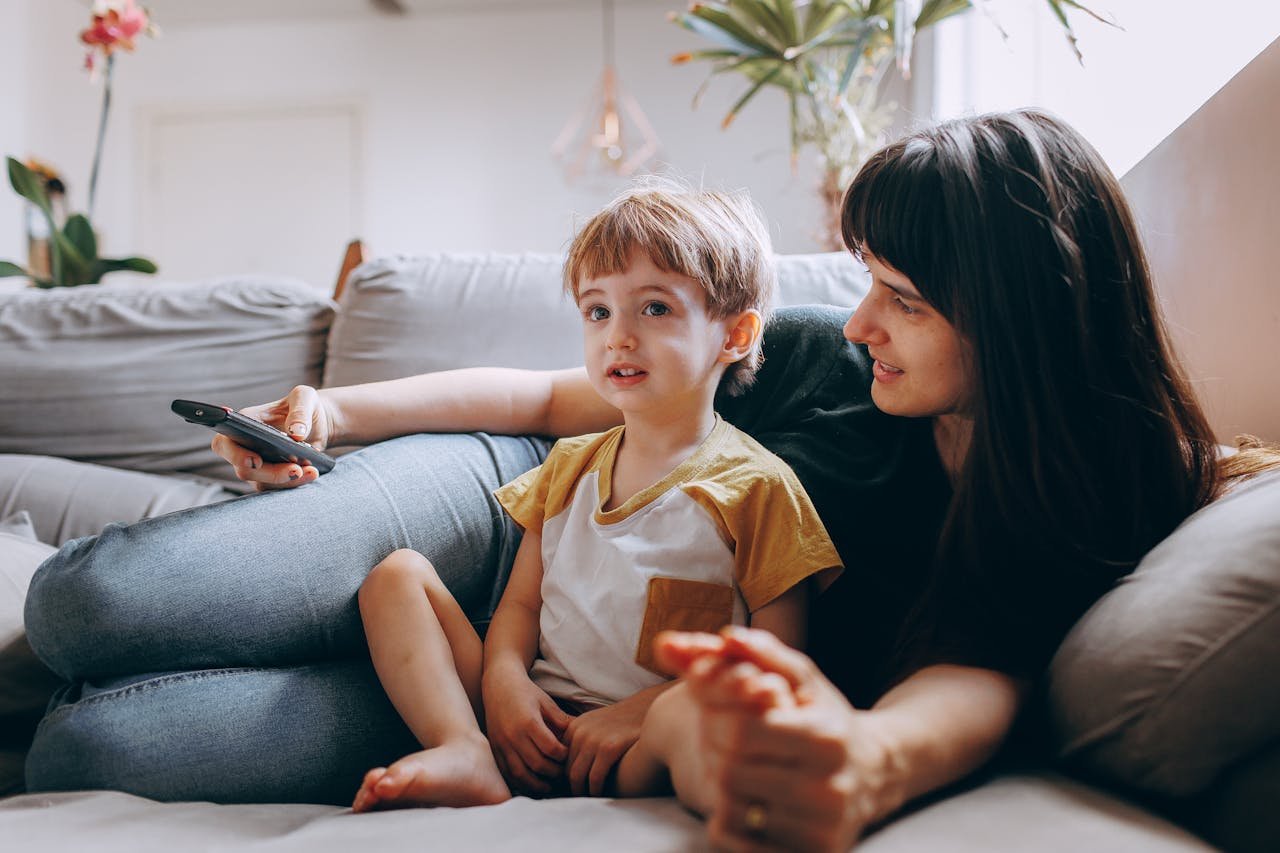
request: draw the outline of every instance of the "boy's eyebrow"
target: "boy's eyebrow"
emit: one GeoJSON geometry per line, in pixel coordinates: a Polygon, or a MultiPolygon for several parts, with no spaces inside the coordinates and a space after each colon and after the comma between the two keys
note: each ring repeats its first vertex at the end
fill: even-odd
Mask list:
{"type": "MultiPolygon", "coordinates": [[[[661,294],[672,296],[679,295],[675,289],[663,284],[645,284],[636,289],[641,292],[655,291],[661,294]]],[[[588,296],[603,294],[603,288],[592,287],[578,291],[577,298],[579,302],[588,296]]]]}

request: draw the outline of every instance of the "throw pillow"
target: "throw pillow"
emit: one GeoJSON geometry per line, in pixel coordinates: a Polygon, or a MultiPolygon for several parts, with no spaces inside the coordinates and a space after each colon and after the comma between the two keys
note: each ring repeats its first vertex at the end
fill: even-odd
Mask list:
{"type": "Polygon", "coordinates": [[[327,295],[299,281],[258,276],[187,283],[109,284],[50,292],[32,289],[0,294],[0,429],[0,453],[47,455],[147,471],[188,471],[231,480],[231,469],[209,451],[210,431],[184,423],[168,410],[172,398],[187,398],[236,407],[265,402],[285,394],[296,383],[318,384],[334,305],[327,295]]]}
{"type": "Polygon", "coordinates": [[[1061,757],[1106,780],[1167,798],[1186,798],[1234,783],[1239,808],[1275,828],[1280,818],[1271,795],[1275,783],[1242,785],[1231,774],[1280,738],[1280,593],[1280,473],[1258,475],[1191,516],[1149,554],[1129,577],[1104,597],[1073,628],[1051,664],[1049,676],[1050,715],[1061,757]]]}

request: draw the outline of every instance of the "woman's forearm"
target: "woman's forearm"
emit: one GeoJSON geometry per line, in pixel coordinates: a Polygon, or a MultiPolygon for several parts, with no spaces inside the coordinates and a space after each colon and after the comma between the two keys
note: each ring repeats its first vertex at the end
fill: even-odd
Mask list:
{"type": "Polygon", "coordinates": [[[471,368],[426,374],[385,381],[323,390],[320,395],[332,418],[330,445],[364,444],[401,435],[424,432],[459,432],[482,431],[503,434],[571,435],[602,430],[620,422],[620,415],[593,391],[582,368],[556,371],[539,371],[499,368],[471,368]]]}
{"type": "Polygon", "coordinates": [[[1000,672],[952,665],[934,665],[912,675],[880,699],[870,711],[863,713],[863,730],[876,736],[883,751],[885,792],[873,821],[883,820],[909,801],[959,780],[981,767],[996,753],[1011,728],[1027,688],[1020,682],[1000,672]]]}

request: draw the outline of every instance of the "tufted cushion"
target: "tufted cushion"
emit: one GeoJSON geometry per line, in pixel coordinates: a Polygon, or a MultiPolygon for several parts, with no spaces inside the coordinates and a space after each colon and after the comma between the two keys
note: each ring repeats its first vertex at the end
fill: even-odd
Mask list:
{"type": "MultiPolygon", "coordinates": [[[[362,265],[351,274],[342,298],[342,309],[331,331],[324,383],[331,387],[470,366],[501,366],[543,369],[570,367],[583,363],[581,323],[569,299],[561,293],[562,256],[553,254],[480,254],[444,253],[412,257],[386,257],[362,265]]],[[[867,290],[866,273],[845,253],[778,256],[779,305],[818,303],[853,306],[867,290]]]]}
{"type": "Polygon", "coordinates": [[[318,383],[333,306],[330,300],[302,282],[253,276],[189,284],[155,282],[89,286],[49,292],[26,289],[0,295],[0,425],[0,453],[44,454],[147,471],[202,470],[214,476],[230,477],[230,470],[209,452],[210,431],[184,423],[168,410],[171,399],[183,397],[239,407],[272,399],[296,383],[318,383]]]}
{"type": "MultiPolygon", "coordinates": [[[[1203,793],[1218,785],[1235,785],[1233,770],[1280,740],[1280,576],[1280,470],[1245,481],[1221,499],[1195,513],[1146,556],[1132,575],[1095,605],[1070,633],[1050,666],[1050,713],[1062,757],[1110,781],[1166,797],[1180,798],[1203,793]]],[[[1273,779],[1240,792],[1233,806],[1276,828],[1280,819],[1270,795],[1277,782],[1273,779]]]]}

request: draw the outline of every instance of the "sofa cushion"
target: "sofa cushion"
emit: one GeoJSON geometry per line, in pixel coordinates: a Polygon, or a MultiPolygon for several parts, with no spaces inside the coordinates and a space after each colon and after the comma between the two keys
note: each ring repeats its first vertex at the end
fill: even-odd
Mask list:
{"type": "Polygon", "coordinates": [[[197,478],[150,474],[44,456],[0,453],[0,515],[23,510],[37,539],[59,546],[70,539],[96,534],[110,522],[128,523],[169,512],[223,500],[235,494],[228,483],[197,478]]]}
{"type": "Polygon", "coordinates": [[[22,761],[37,723],[57,683],[57,679],[35,657],[26,641],[23,625],[23,607],[28,586],[36,568],[56,549],[14,532],[0,531],[0,797],[22,790],[22,761]]]}
{"type": "Polygon", "coordinates": [[[231,470],[208,450],[210,431],[179,421],[169,410],[170,400],[181,397],[240,407],[273,399],[297,383],[318,383],[334,304],[325,295],[298,281],[253,276],[187,284],[159,282],[112,284],[47,291],[28,289],[0,294],[0,400],[0,453],[44,454],[147,471],[200,471],[228,478],[231,470]]]}
{"type": "MultiPolygon", "coordinates": [[[[1108,780],[1167,797],[1186,797],[1226,783],[1235,766],[1280,738],[1280,552],[1280,470],[1241,483],[1222,498],[1196,512],[1146,556],[1134,572],[1096,604],[1071,631],[1050,666],[1050,714],[1061,756],[1108,780]]],[[[1270,797],[1256,799],[1247,810],[1255,820],[1280,821],[1270,797]]]]}
{"type": "MultiPolygon", "coordinates": [[[[331,387],[462,367],[499,366],[550,369],[581,365],[583,358],[580,318],[561,288],[563,256],[555,254],[477,254],[445,253],[412,257],[386,257],[359,266],[349,277],[329,340],[324,385],[331,387]]],[[[779,305],[818,303],[854,306],[867,291],[866,273],[845,253],[778,256],[779,305]]]]}

